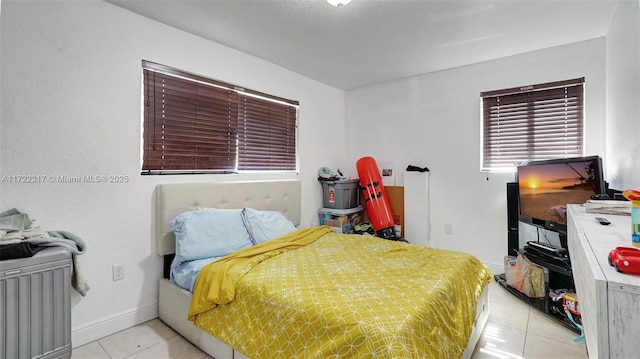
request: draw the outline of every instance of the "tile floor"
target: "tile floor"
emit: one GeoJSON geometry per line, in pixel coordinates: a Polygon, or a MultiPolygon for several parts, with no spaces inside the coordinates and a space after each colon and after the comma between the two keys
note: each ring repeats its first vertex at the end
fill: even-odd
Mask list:
{"type": "MultiPolygon", "coordinates": [[[[585,343],[572,340],[578,335],[572,331],[555,322],[508,293],[493,281],[490,286],[490,312],[489,321],[473,355],[473,359],[499,358],[508,359],[516,359],[520,358],[533,359],[561,358],[565,359],[580,358],[587,358],[585,343]]],[[[150,358],[208,359],[212,358],[195,347],[159,320],[155,319],[74,349],[72,353],[72,359],[83,359],[150,358]]]]}

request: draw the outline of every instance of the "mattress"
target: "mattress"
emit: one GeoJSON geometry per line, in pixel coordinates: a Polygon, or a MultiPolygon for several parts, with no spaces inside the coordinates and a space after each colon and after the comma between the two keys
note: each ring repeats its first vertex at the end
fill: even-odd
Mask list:
{"type": "Polygon", "coordinates": [[[485,284],[491,280],[491,271],[476,258],[466,253],[435,249],[377,238],[333,233],[324,226],[298,231],[274,241],[295,242],[303,235],[305,244],[292,248],[288,243],[282,248],[265,251],[262,245],[251,247],[206,266],[198,279],[190,311],[197,326],[248,357],[300,358],[373,357],[389,358],[408,357],[461,358],[465,352],[476,318],[477,304],[485,284]],[[211,284],[199,278],[215,277],[221,280],[211,284]],[[229,263],[235,255],[240,257],[233,266],[229,263]],[[316,239],[308,240],[315,231],[316,239]]]}

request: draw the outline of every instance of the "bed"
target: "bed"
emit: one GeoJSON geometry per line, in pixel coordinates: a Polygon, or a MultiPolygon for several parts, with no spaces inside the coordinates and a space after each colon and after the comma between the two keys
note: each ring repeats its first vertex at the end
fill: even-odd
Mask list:
{"type": "MultiPolygon", "coordinates": [[[[158,254],[165,257],[165,275],[159,286],[159,318],[205,352],[217,359],[318,357],[405,357],[470,358],[488,318],[488,284],[491,279],[491,272],[474,257],[459,252],[443,251],[384,239],[332,233],[327,227],[300,228],[290,234],[233,253],[216,263],[242,261],[237,258],[250,258],[250,263],[232,273],[240,273],[232,284],[234,290],[229,296],[227,284],[221,285],[223,301],[211,304],[202,297],[211,298],[211,289],[218,285],[199,284],[193,294],[169,281],[167,268],[176,249],[175,236],[168,223],[178,215],[201,208],[272,210],[280,212],[297,227],[300,223],[301,184],[299,180],[261,181],[158,185],[156,189],[156,248],[158,254]],[[459,274],[445,274],[444,266],[459,262],[459,274]],[[453,277],[461,277],[460,272],[468,283],[463,285],[454,281],[453,277]],[[416,267],[431,267],[428,271],[417,270],[416,267]]],[[[215,271],[200,275],[197,280],[207,283],[204,278],[215,271]]]]}

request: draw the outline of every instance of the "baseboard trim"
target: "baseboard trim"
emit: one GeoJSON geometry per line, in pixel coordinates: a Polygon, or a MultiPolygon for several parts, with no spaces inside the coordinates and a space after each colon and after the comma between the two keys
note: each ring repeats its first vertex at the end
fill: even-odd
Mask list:
{"type": "Polygon", "coordinates": [[[77,327],[72,329],[72,347],[75,348],[99,339],[158,317],[158,302],[144,307],[132,309],[77,327]]]}

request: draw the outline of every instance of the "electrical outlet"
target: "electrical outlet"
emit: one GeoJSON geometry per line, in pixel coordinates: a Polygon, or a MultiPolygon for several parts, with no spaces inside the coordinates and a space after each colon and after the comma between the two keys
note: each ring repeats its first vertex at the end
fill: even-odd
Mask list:
{"type": "Polygon", "coordinates": [[[113,265],[112,267],[113,281],[121,280],[124,279],[124,265],[122,264],[118,265],[113,265]]]}
{"type": "Polygon", "coordinates": [[[453,228],[452,224],[445,224],[444,227],[444,233],[447,234],[453,234],[453,228]]]}

